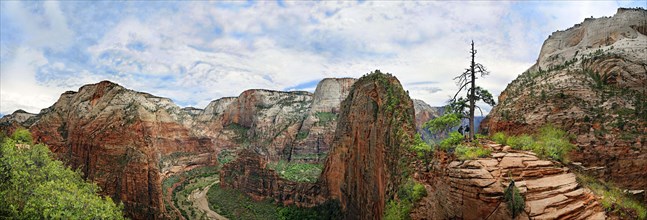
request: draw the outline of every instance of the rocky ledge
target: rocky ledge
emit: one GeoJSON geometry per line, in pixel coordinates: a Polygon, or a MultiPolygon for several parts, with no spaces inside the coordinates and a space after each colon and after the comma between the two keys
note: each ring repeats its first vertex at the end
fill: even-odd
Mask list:
{"type": "Polygon", "coordinates": [[[433,163],[430,172],[418,176],[422,182],[426,182],[429,196],[422,200],[412,214],[412,219],[510,219],[510,213],[503,199],[504,191],[512,179],[525,199],[525,210],[516,219],[605,219],[606,216],[593,193],[576,182],[576,175],[560,163],[538,158],[533,152],[510,150],[510,146],[503,146],[489,142],[485,146],[491,148],[493,153],[490,157],[461,161],[455,160],[446,153],[437,153],[436,159],[433,163]]]}

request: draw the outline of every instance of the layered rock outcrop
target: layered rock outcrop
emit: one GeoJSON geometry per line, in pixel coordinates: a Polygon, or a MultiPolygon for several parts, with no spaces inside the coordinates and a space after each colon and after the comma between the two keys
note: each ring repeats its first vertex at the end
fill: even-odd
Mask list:
{"type": "Polygon", "coordinates": [[[643,9],[619,9],[613,17],[589,19],[567,30],[555,32],[544,42],[537,63],[508,85],[500,95],[498,104],[491,112],[480,127],[492,133],[499,131],[513,133],[531,132],[546,124],[553,124],[575,135],[578,147],[571,155],[571,160],[581,162],[587,167],[603,167],[599,177],[610,180],[625,188],[647,190],[647,135],[647,106],[647,48],[647,37],[644,30],[647,26],[647,11],[643,9]]]}
{"type": "Polygon", "coordinates": [[[330,198],[339,199],[344,210],[346,219],[381,219],[383,214],[386,201],[393,197],[403,177],[402,173],[408,164],[406,150],[415,132],[415,124],[413,103],[396,78],[376,71],[361,78],[354,84],[348,96],[342,104],[342,110],[335,134],[334,144],[326,162],[322,178],[324,185],[328,191],[330,198]]]}
{"type": "Polygon", "coordinates": [[[514,180],[516,186],[525,199],[525,210],[516,219],[605,219],[605,215],[594,194],[589,190],[579,185],[574,174],[557,162],[539,159],[532,152],[509,150],[502,150],[511,148],[492,143],[485,145],[493,150],[492,157],[461,161],[457,160],[443,152],[438,152],[432,166],[432,171],[419,176],[421,181],[426,183],[429,196],[424,199],[413,212],[411,216],[415,219],[511,219],[511,215],[503,198],[505,188],[514,180]]]}
{"type": "MultiPolygon", "coordinates": [[[[30,129],[37,141],[47,144],[64,161],[76,168],[81,168],[87,178],[97,183],[103,189],[102,193],[124,203],[128,216],[135,219],[152,218],[163,218],[165,209],[160,186],[163,179],[197,167],[213,165],[230,161],[224,157],[235,156],[246,149],[254,151],[265,162],[283,160],[310,163],[323,163],[331,147],[339,118],[341,101],[348,95],[355,80],[350,78],[321,80],[314,94],[306,92],[285,92],[266,90],[247,90],[237,97],[228,97],[215,100],[203,109],[178,107],[169,99],[130,90],[116,84],[106,81],[81,87],[77,92],[70,91],[63,93],[55,104],[35,115],[19,111],[0,119],[0,129],[9,134],[16,128],[22,126],[30,129]]],[[[291,198],[290,184],[276,178],[274,186],[279,188],[267,188],[267,192],[276,191],[272,196],[282,201],[309,204],[307,200],[291,198]]],[[[267,174],[268,181],[272,182],[275,178],[267,174]]]]}
{"type": "Polygon", "coordinates": [[[160,218],[164,210],[161,194],[161,173],[164,168],[162,162],[164,157],[171,157],[179,151],[192,156],[191,163],[208,164],[215,163],[212,146],[209,140],[190,136],[190,131],[179,122],[185,120],[190,120],[190,117],[168,99],[126,89],[116,84],[106,81],[81,87],[78,92],[65,92],[52,107],[43,110],[30,128],[36,141],[48,144],[52,151],[74,168],[80,168],[86,177],[100,186],[103,194],[111,196],[116,200],[124,203],[126,212],[134,219],[160,218]]]}
{"type": "Polygon", "coordinates": [[[29,113],[20,109],[15,111],[11,114],[0,118],[0,130],[6,133],[3,135],[9,135],[13,133],[17,128],[22,127],[28,128],[33,122],[37,115],[32,113],[29,113]]]}

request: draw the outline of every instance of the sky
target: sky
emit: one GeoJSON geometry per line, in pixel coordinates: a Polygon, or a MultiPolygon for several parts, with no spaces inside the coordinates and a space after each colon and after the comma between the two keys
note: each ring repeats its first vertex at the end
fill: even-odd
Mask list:
{"type": "Polygon", "coordinates": [[[476,59],[492,73],[476,82],[497,97],[505,86],[535,62],[544,40],[554,31],[567,29],[589,17],[613,16],[618,7],[647,7],[645,1],[421,1],[316,1],[181,1],[43,1],[0,1],[0,114],[9,114],[18,109],[35,113],[52,105],[64,91],[76,91],[83,85],[109,80],[130,89],[170,98],[178,105],[204,108],[210,101],[227,96],[237,96],[246,89],[300,90],[313,91],[320,80],[329,77],[359,77],[376,69],[394,74],[413,98],[423,100],[433,106],[443,106],[458,88],[453,79],[469,66],[469,44],[472,39],[478,52],[476,59]]]}

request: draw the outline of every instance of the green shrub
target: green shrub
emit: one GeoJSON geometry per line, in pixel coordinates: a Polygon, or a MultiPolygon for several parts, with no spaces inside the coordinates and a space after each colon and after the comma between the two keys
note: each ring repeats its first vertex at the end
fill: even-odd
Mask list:
{"type": "Polygon", "coordinates": [[[489,156],[491,154],[491,150],[480,147],[475,147],[460,145],[458,146],[457,146],[454,153],[458,158],[460,160],[468,160],[485,157],[489,156]]]}
{"type": "Polygon", "coordinates": [[[27,130],[19,130],[12,136],[21,140],[17,141],[7,137],[0,147],[0,219],[124,219],[122,211],[123,205],[116,205],[110,197],[104,197],[97,194],[101,189],[95,184],[84,180],[80,172],[74,171],[67,167],[60,161],[53,159],[51,152],[47,146],[42,144],[32,145],[25,147],[17,147],[17,143],[26,144],[31,142],[31,136],[27,130]]]}
{"type": "Polygon", "coordinates": [[[294,206],[278,207],[278,218],[282,220],[298,220],[302,219],[315,220],[322,220],[341,219],[342,214],[341,211],[341,206],[338,200],[330,200],[320,205],[309,208],[302,208],[294,206]]]}
{"type": "Polygon", "coordinates": [[[32,135],[27,129],[23,128],[18,128],[12,135],[11,139],[15,140],[17,143],[22,144],[33,144],[33,140],[32,135]]]}
{"type": "Polygon", "coordinates": [[[506,145],[506,139],[507,141],[506,135],[502,132],[498,132],[494,134],[493,134],[491,138],[494,141],[499,144],[506,145]]]}
{"type": "Polygon", "coordinates": [[[514,149],[521,150],[519,149],[527,150],[531,149],[531,148],[534,143],[532,136],[525,134],[523,134],[519,136],[511,136],[506,139],[506,143],[514,149]]]}
{"type": "Polygon", "coordinates": [[[428,144],[422,140],[421,136],[417,133],[414,139],[414,143],[411,145],[409,149],[416,153],[417,157],[420,159],[422,159],[427,155],[433,151],[432,147],[428,144]]]}
{"type": "Polygon", "coordinates": [[[424,124],[424,128],[428,128],[431,132],[438,133],[446,131],[449,131],[450,129],[460,125],[460,119],[461,119],[460,115],[453,113],[449,113],[433,119],[429,121],[424,124]]]}
{"type": "Polygon", "coordinates": [[[305,131],[301,131],[297,133],[296,138],[298,140],[302,140],[307,138],[309,134],[309,132],[305,131]]]}
{"type": "Polygon", "coordinates": [[[525,200],[514,183],[514,181],[512,181],[509,186],[508,186],[504,192],[504,200],[506,203],[513,219],[517,216],[524,210],[525,206],[525,200]]]}
{"type": "Polygon", "coordinates": [[[216,184],[209,188],[207,195],[209,205],[212,210],[221,215],[230,219],[278,219],[277,207],[271,200],[255,201],[244,193],[235,189],[227,188],[222,188],[217,184],[216,184]]]}
{"type": "Polygon", "coordinates": [[[566,132],[551,125],[546,125],[540,129],[540,131],[532,148],[533,152],[543,157],[548,157],[556,160],[562,162],[568,162],[567,154],[574,148],[574,145],[569,142],[569,136],[566,132]]]}
{"type": "Polygon", "coordinates": [[[423,197],[427,196],[427,192],[424,185],[420,184],[409,178],[398,188],[397,197],[399,199],[393,199],[388,202],[385,209],[384,214],[384,219],[392,219],[394,220],[409,219],[409,214],[414,204],[421,200],[423,197]]]}
{"type": "Polygon", "coordinates": [[[323,169],[323,165],[319,164],[304,163],[292,162],[288,162],[284,160],[279,161],[268,164],[268,168],[274,170],[283,178],[291,181],[300,182],[316,182],[323,169]]]}
{"type": "Polygon", "coordinates": [[[581,174],[577,174],[577,181],[582,185],[587,187],[595,194],[602,198],[601,205],[608,212],[613,213],[627,219],[635,218],[643,220],[647,218],[647,208],[638,201],[630,197],[617,187],[612,184],[601,181],[593,177],[581,174]]]}
{"type": "Polygon", "coordinates": [[[449,137],[445,139],[440,142],[440,147],[441,149],[446,151],[455,147],[463,141],[464,139],[463,135],[462,135],[458,132],[451,132],[449,135],[449,137]]]}
{"type": "Polygon", "coordinates": [[[325,125],[337,119],[337,115],[335,113],[327,112],[316,112],[315,115],[318,119],[319,120],[318,124],[323,125],[325,125]]]}

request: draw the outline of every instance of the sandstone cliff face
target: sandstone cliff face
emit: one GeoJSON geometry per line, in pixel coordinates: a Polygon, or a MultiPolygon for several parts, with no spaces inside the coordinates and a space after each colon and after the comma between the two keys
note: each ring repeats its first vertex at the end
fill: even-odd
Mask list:
{"type": "Polygon", "coordinates": [[[286,205],[296,205],[302,207],[310,207],[324,202],[325,200],[321,191],[321,185],[318,183],[313,183],[295,182],[283,179],[273,170],[267,168],[268,161],[262,158],[258,153],[248,150],[244,150],[239,153],[236,161],[226,164],[222,169],[220,173],[221,181],[221,187],[239,189],[254,199],[258,201],[269,198],[280,204],[286,205]]]}
{"type": "Polygon", "coordinates": [[[503,198],[503,192],[513,179],[525,199],[525,211],[516,219],[605,219],[605,215],[597,199],[590,190],[582,187],[576,182],[576,176],[565,167],[556,162],[538,159],[532,152],[508,150],[501,150],[507,148],[490,142],[487,146],[493,149],[492,157],[462,161],[453,159],[443,152],[438,152],[432,166],[431,171],[419,176],[422,182],[427,183],[428,195],[411,214],[413,219],[511,219],[511,215],[503,198]]]}
{"type": "Polygon", "coordinates": [[[348,96],[343,102],[332,149],[326,162],[322,178],[331,199],[339,199],[342,206],[345,210],[345,219],[381,219],[383,214],[386,201],[393,197],[401,181],[403,171],[408,159],[405,152],[415,132],[414,114],[413,103],[395,77],[377,72],[360,78],[353,86],[348,96]]]}
{"type": "MultiPolygon", "coordinates": [[[[81,87],[78,92],[65,92],[54,105],[35,115],[19,111],[0,119],[0,127],[4,133],[10,133],[19,126],[30,128],[37,141],[47,144],[56,154],[70,165],[81,168],[89,180],[96,182],[103,189],[103,193],[125,203],[128,216],[137,219],[163,217],[164,209],[160,186],[163,179],[196,167],[218,164],[221,155],[234,155],[247,149],[256,152],[263,162],[283,160],[312,163],[323,163],[332,144],[340,112],[340,102],[348,96],[355,79],[323,79],[314,94],[303,92],[284,92],[265,90],[247,90],[238,97],[228,97],[215,100],[203,109],[178,107],[169,99],[130,90],[106,81],[81,87]]],[[[292,198],[292,188],[300,188],[268,174],[268,181],[275,183],[266,191],[280,202],[306,205],[319,202],[320,198],[311,200],[292,198]]],[[[250,188],[249,194],[254,195],[254,189],[250,188]]],[[[421,115],[435,115],[428,112],[421,115]]]]}
{"type": "Polygon", "coordinates": [[[5,135],[9,135],[13,133],[17,128],[22,127],[26,128],[30,126],[36,118],[36,114],[29,113],[23,110],[15,110],[12,114],[4,116],[5,117],[0,118],[0,131],[5,132],[5,135]]]}
{"type": "Polygon", "coordinates": [[[481,126],[490,132],[505,131],[510,133],[529,132],[549,123],[556,125],[576,135],[578,148],[571,156],[572,160],[582,162],[587,166],[605,167],[599,177],[612,180],[622,187],[633,189],[647,189],[647,147],[646,143],[647,123],[647,61],[647,38],[645,31],[647,24],[647,12],[643,9],[619,9],[617,14],[612,17],[589,19],[567,30],[553,33],[545,42],[539,55],[538,62],[512,82],[508,86],[499,96],[499,105],[494,108],[481,126]]]}
{"type": "Polygon", "coordinates": [[[110,82],[105,81],[97,84],[87,85],[74,92],[65,92],[52,107],[42,111],[30,129],[34,135],[35,140],[48,144],[52,151],[73,167],[80,168],[88,179],[98,184],[102,189],[102,193],[124,203],[126,212],[134,219],[159,218],[164,211],[161,194],[161,172],[164,167],[162,163],[164,157],[172,157],[177,151],[192,155],[194,163],[210,164],[215,162],[210,155],[213,151],[210,141],[190,136],[189,131],[179,122],[191,118],[168,99],[153,96],[149,94],[132,91],[110,82]]]}
{"type": "Polygon", "coordinates": [[[340,111],[340,103],[347,97],[352,85],[355,83],[356,79],[352,78],[326,78],[319,82],[315,91],[311,107],[303,122],[298,134],[288,154],[291,161],[315,162],[323,162],[329,150],[332,143],[340,111]]]}

